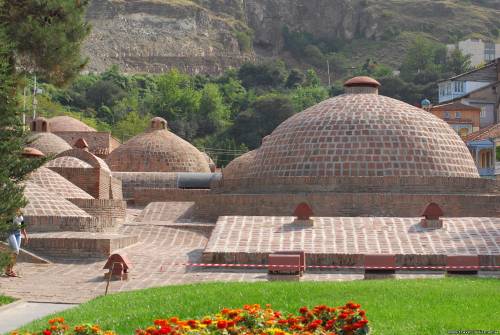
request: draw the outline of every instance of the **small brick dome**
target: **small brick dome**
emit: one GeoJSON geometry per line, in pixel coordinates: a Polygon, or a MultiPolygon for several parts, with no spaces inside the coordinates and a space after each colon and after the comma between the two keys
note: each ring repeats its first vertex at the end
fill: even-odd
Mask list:
{"type": "Polygon", "coordinates": [[[29,174],[29,181],[36,184],[46,190],[53,193],[58,195],[66,199],[93,199],[93,197],[83,190],[78,187],[62,176],[55,172],[45,167],[41,167],[29,174]]]}
{"type": "Polygon", "coordinates": [[[291,117],[277,127],[257,151],[248,173],[249,177],[259,178],[263,177],[326,176],[410,176],[479,177],[478,171],[468,149],[458,135],[446,122],[423,110],[397,100],[376,94],[377,85],[371,82],[364,86],[358,81],[346,94],[326,100],[291,117]]]}
{"type": "Polygon", "coordinates": [[[49,128],[51,132],[63,132],[67,131],[82,132],[95,132],[96,130],[91,127],[87,125],[81,121],[69,116],[64,115],[62,116],[57,116],[49,119],[49,128]]]}
{"type": "Polygon", "coordinates": [[[257,153],[257,150],[252,150],[232,160],[223,170],[223,179],[234,179],[243,178],[250,175],[250,167],[257,153]]]}
{"type": "Polygon", "coordinates": [[[71,149],[71,146],[64,140],[60,137],[52,133],[48,132],[33,132],[28,138],[29,146],[40,151],[46,155],[56,155],[64,151],[71,149]]]}
{"type": "Polygon", "coordinates": [[[63,157],[58,157],[50,161],[45,164],[45,167],[52,168],[50,167],[59,168],[92,168],[92,166],[88,163],[78,158],[70,156],[61,156],[63,157]]]}
{"type": "Polygon", "coordinates": [[[133,172],[211,172],[207,160],[199,150],[189,143],[166,129],[167,124],[165,120],[160,118],[152,118],[150,129],[144,133],[134,137],[113,151],[108,157],[106,161],[112,171],[133,172]]]}

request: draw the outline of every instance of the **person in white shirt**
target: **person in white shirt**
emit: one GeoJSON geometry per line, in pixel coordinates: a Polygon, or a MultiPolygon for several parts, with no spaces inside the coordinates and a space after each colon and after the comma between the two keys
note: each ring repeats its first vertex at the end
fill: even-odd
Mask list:
{"type": "Polygon", "coordinates": [[[24,227],[24,220],[21,209],[18,209],[14,218],[11,224],[12,226],[10,230],[8,238],[8,242],[12,252],[11,261],[6,268],[5,275],[12,277],[18,277],[18,276],[13,269],[16,263],[16,260],[21,248],[21,234],[23,235],[26,242],[27,243],[29,239],[25,228],[24,227]]]}

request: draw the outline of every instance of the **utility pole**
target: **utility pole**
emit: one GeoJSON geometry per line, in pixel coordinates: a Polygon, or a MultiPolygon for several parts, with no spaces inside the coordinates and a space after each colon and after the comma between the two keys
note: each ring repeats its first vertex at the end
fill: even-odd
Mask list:
{"type": "Polygon", "coordinates": [[[33,98],[32,104],[33,106],[33,119],[34,121],[36,117],[36,113],[37,105],[38,103],[36,98],[37,88],[37,84],[36,73],[34,76],[34,81],[33,98]]]}
{"type": "Polygon", "coordinates": [[[328,58],[326,59],[327,65],[328,81],[328,86],[331,86],[331,82],[330,71],[329,59],[328,58]]]}

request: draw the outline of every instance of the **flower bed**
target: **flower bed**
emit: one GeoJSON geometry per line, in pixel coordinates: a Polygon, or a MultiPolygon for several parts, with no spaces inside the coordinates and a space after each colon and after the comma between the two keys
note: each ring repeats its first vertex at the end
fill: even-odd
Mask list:
{"type": "MultiPolygon", "coordinates": [[[[223,309],[220,313],[200,319],[182,320],[176,317],[155,320],[152,325],[144,329],[138,329],[135,335],[296,335],[317,335],[321,334],[330,335],[363,335],[368,334],[369,329],[365,311],[361,310],[359,304],[350,302],[343,306],[337,307],[329,307],[325,305],[316,306],[312,310],[305,307],[300,308],[298,315],[281,313],[272,309],[268,304],[264,309],[259,305],[246,305],[240,309],[223,309]]],[[[105,331],[96,325],[80,325],[70,328],[61,317],[49,321],[49,327],[42,331],[30,334],[24,333],[26,335],[115,335],[113,331],[105,331]]],[[[20,335],[20,333],[14,332],[10,335],[20,335]]]]}

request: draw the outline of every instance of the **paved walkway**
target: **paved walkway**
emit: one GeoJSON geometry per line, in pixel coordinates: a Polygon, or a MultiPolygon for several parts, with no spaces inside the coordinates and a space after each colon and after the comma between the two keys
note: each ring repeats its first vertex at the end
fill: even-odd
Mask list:
{"type": "Polygon", "coordinates": [[[0,334],[7,333],[16,329],[25,324],[50,314],[58,312],[76,306],[73,304],[64,304],[44,303],[22,302],[17,303],[13,303],[12,306],[7,305],[0,308],[0,334]]]}
{"type": "MultiPolygon", "coordinates": [[[[157,223],[164,222],[164,218],[153,215],[156,222],[137,222],[139,211],[133,210],[127,223],[117,230],[123,234],[139,236],[139,243],[121,250],[133,262],[128,281],[111,281],[110,293],[168,285],[216,281],[268,281],[266,270],[244,271],[235,269],[231,271],[222,271],[218,269],[189,268],[182,264],[189,262],[200,262],[202,253],[208,241],[209,231],[206,226],[194,227],[184,227],[179,223],[174,227],[157,223]]],[[[0,277],[0,293],[34,302],[81,303],[104,294],[106,285],[103,268],[105,260],[86,259],[66,260],[54,260],[54,264],[43,264],[21,263],[16,268],[24,277],[18,278],[0,277]]],[[[308,272],[302,279],[306,281],[354,280],[364,278],[361,272],[308,272]]],[[[409,274],[400,275],[404,278],[421,277],[429,276],[425,274],[409,274]]],[[[431,276],[443,276],[442,272],[431,276]]]]}

